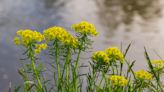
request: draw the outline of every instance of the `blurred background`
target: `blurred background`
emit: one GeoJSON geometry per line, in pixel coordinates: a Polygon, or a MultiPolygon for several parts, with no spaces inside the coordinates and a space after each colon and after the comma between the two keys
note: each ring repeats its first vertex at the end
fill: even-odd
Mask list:
{"type": "MultiPolygon", "coordinates": [[[[151,58],[154,59],[160,59],[156,54],[158,53],[162,58],[164,55],[164,22],[164,0],[0,0],[0,92],[7,92],[10,80],[12,82],[12,86],[20,84],[21,80],[20,76],[18,75],[17,70],[20,66],[19,61],[20,56],[21,58],[21,51],[18,47],[13,44],[12,40],[15,34],[18,29],[31,29],[36,30],[41,32],[48,27],[56,25],[64,27],[71,32],[70,27],[72,24],[77,23],[83,20],[89,21],[95,25],[100,36],[94,38],[93,51],[99,50],[103,50],[108,47],[112,46],[116,46],[121,47],[121,43],[122,45],[123,51],[129,43],[132,42],[132,45],[127,58],[129,60],[136,60],[136,64],[134,68],[135,70],[140,69],[146,69],[146,61],[144,57],[144,45],[147,48],[151,58]]],[[[85,63],[86,61],[82,61],[85,63]]],[[[84,70],[80,70],[83,72],[84,70]]]]}

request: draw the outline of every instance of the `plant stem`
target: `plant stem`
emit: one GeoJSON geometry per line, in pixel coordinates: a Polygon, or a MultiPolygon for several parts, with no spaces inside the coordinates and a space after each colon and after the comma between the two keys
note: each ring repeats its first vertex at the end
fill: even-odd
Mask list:
{"type": "Polygon", "coordinates": [[[75,67],[73,71],[74,72],[73,75],[73,81],[75,89],[75,92],[78,92],[78,79],[77,78],[78,66],[79,58],[80,60],[81,49],[79,49],[78,55],[76,60],[75,67]]]}
{"type": "Polygon", "coordinates": [[[58,73],[58,92],[61,87],[61,91],[62,90],[61,86],[62,88],[61,84],[62,85],[61,79],[60,68],[58,59],[59,55],[58,41],[56,39],[54,43],[55,43],[55,48],[54,46],[55,50],[55,56],[56,58],[55,59],[58,73]]]}
{"type": "Polygon", "coordinates": [[[35,64],[34,55],[32,50],[32,46],[30,46],[29,53],[29,57],[31,61],[32,68],[35,76],[38,82],[39,88],[39,92],[43,92],[43,88],[39,77],[38,70],[37,72],[35,64]]]}
{"type": "Polygon", "coordinates": [[[140,86],[139,87],[139,91],[137,92],[141,92],[143,83],[143,81],[142,79],[140,86]]]}
{"type": "Polygon", "coordinates": [[[123,65],[123,63],[120,63],[121,67],[120,68],[120,77],[122,75],[123,65]]]}
{"type": "Polygon", "coordinates": [[[102,77],[99,83],[97,88],[100,88],[101,85],[103,80],[103,77],[102,77]]]}
{"type": "MultiPolygon", "coordinates": [[[[70,61],[70,47],[68,47],[67,50],[66,63],[66,85],[67,87],[66,88],[69,87],[69,77],[70,65],[69,67],[70,61]]],[[[68,88],[68,89],[69,89],[70,88],[68,88]]],[[[67,90],[67,92],[68,92],[68,91],[67,90]]]]}

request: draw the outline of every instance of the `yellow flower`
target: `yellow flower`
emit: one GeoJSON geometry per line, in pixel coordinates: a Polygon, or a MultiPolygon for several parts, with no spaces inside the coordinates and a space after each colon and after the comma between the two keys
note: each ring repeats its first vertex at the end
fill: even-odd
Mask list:
{"type": "Polygon", "coordinates": [[[20,45],[20,38],[18,37],[14,37],[14,41],[15,45],[20,45]]]}
{"type": "Polygon", "coordinates": [[[77,47],[78,43],[78,42],[77,38],[74,37],[63,28],[58,26],[54,26],[54,27],[49,28],[45,30],[44,31],[43,33],[46,39],[46,41],[58,40],[66,45],[69,45],[75,48],[77,47]]]}
{"type": "Polygon", "coordinates": [[[164,61],[162,60],[152,60],[151,62],[154,67],[158,69],[160,69],[164,67],[164,61]]]}
{"type": "Polygon", "coordinates": [[[111,80],[112,84],[118,86],[126,86],[128,82],[127,78],[126,80],[125,77],[116,75],[111,75],[113,76],[109,77],[109,80],[111,80]]]}
{"type": "Polygon", "coordinates": [[[83,34],[94,36],[96,36],[98,33],[96,30],[95,26],[92,24],[86,21],[82,21],[82,22],[75,24],[72,25],[72,29],[76,30],[75,31],[80,33],[83,34]]]}
{"type": "Polygon", "coordinates": [[[105,52],[101,51],[96,51],[98,52],[93,53],[92,58],[92,60],[98,61],[101,62],[101,61],[105,63],[109,63],[109,59],[107,54],[105,52]]]}
{"type": "Polygon", "coordinates": [[[35,47],[34,52],[35,54],[39,54],[42,50],[46,50],[47,46],[47,44],[45,43],[41,43],[43,44],[36,44],[35,47]]]}
{"type": "Polygon", "coordinates": [[[51,27],[43,31],[43,35],[44,35],[47,41],[51,41],[55,39],[59,39],[58,38],[61,34],[61,33],[65,34],[65,29],[61,28],[63,27],[53,26],[55,27],[51,27]]]}
{"type": "Polygon", "coordinates": [[[135,71],[135,76],[140,79],[151,80],[152,80],[152,75],[148,72],[144,70],[140,70],[136,72],[135,71]]]}
{"type": "Polygon", "coordinates": [[[113,60],[119,60],[122,64],[124,60],[124,57],[121,51],[116,47],[109,47],[111,48],[107,48],[105,51],[106,54],[107,52],[108,57],[113,60]]]}
{"type": "Polygon", "coordinates": [[[18,30],[16,34],[16,38],[15,36],[14,40],[17,44],[20,43],[24,46],[26,47],[29,46],[30,43],[40,42],[44,40],[44,36],[40,33],[39,32],[28,29],[24,29],[26,30],[18,30]],[[19,43],[18,41],[19,39],[19,43]]]}
{"type": "Polygon", "coordinates": [[[36,48],[41,50],[45,50],[47,48],[47,44],[43,43],[41,44],[36,44],[36,48]]]}
{"type": "Polygon", "coordinates": [[[34,49],[34,53],[37,54],[38,54],[42,51],[39,49],[34,49]]]}

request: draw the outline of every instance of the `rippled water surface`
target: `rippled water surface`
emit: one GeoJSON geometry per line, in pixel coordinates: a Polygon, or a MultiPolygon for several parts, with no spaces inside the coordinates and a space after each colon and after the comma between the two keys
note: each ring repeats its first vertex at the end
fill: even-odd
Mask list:
{"type": "Polygon", "coordinates": [[[146,46],[149,51],[150,55],[152,59],[159,59],[155,53],[156,52],[163,57],[164,55],[164,26],[163,28],[164,20],[164,0],[0,0],[0,92],[7,92],[9,82],[11,81],[12,85],[19,84],[20,78],[17,73],[17,70],[19,66],[19,59],[21,56],[20,49],[12,44],[12,39],[15,33],[19,29],[24,29],[29,28],[35,30],[41,31],[46,28],[55,25],[63,26],[69,30],[71,24],[76,23],[83,20],[87,20],[95,25],[99,33],[99,36],[93,39],[95,41],[93,45],[93,49],[94,51],[98,50],[102,50],[110,46],[117,46],[121,47],[121,42],[124,50],[128,44],[132,41],[132,46],[128,55],[128,60],[137,60],[136,64],[135,69],[146,68],[146,62],[144,58],[144,51],[143,47],[146,46]]]}

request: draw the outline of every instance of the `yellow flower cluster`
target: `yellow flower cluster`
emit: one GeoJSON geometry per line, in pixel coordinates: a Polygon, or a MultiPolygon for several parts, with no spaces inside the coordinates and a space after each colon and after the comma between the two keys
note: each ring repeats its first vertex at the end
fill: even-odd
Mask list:
{"type": "Polygon", "coordinates": [[[15,45],[20,45],[20,38],[18,37],[14,37],[14,41],[15,45]]]}
{"type": "Polygon", "coordinates": [[[35,49],[34,50],[35,54],[38,54],[42,51],[40,50],[45,50],[47,48],[47,44],[45,43],[41,43],[43,44],[36,44],[35,49]]]}
{"type": "Polygon", "coordinates": [[[160,69],[164,67],[164,61],[162,60],[152,60],[151,62],[155,68],[160,69]]]}
{"type": "Polygon", "coordinates": [[[110,59],[115,60],[120,60],[121,63],[123,63],[124,59],[124,57],[121,51],[116,47],[109,47],[111,48],[107,48],[105,51],[110,59]]]}
{"type": "Polygon", "coordinates": [[[77,47],[78,43],[78,40],[70,34],[63,28],[58,26],[54,26],[54,27],[49,28],[43,31],[43,35],[45,36],[46,40],[47,41],[51,41],[56,39],[62,42],[66,45],[70,45],[74,47],[77,47]]]}
{"type": "Polygon", "coordinates": [[[125,77],[116,75],[111,75],[113,76],[109,77],[109,80],[111,80],[112,84],[118,86],[126,86],[128,82],[127,78],[126,80],[125,77]]]}
{"type": "Polygon", "coordinates": [[[140,71],[135,72],[136,77],[140,79],[151,80],[152,80],[152,76],[149,72],[142,70],[138,70],[140,71]]]}
{"type": "Polygon", "coordinates": [[[26,47],[30,45],[28,44],[35,42],[33,43],[37,42],[40,42],[44,40],[44,36],[40,33],[39,32],[28,29],[24,29],[26,30],[21,30],[17,31],[17,34],[15,38],[14,36],[14,42],[16,45],[20,45],[21,44],[25,46],[26,47]]]}
{"type": "Polygon", "coordinates": [[[92,58],[92,60],[99,61],[101,61],[105,63],[109,63],[109,59],[107,54],[105,52],[101,51],[96,51],[98,52],[93,53],[92,58]]]}
{"type": "Polygon", "coordinates": [[[72,29],[76,30],[75,31],[80,33],[83,34],[94,36],[95,36],[99,33],[96,31],[96,29],[93,24],[90,23],[86,21],[82,21],[82,22],[75,24],[72,25],[72,29]]]}

